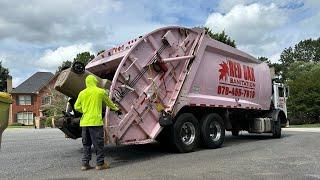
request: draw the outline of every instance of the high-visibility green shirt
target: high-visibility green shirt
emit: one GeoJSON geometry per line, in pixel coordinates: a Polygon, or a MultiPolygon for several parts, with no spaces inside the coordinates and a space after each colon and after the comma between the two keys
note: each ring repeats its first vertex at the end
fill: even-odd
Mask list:
{"type": "Polygon", "coordinates": [[[111,101],[107,94],[105,90],[98,87],[97,86],[98,80],[92,75],[88,75],[86,78],[86,89],[82,90],[79,94],[76,102],[74,106],[75,109],[83,114],[80,121],[80,125],[81,127],[92,126],[101,126],[103,125],[102,114],[102,106],[104,102],[106,106],[107,106],[111,108],[112,110],[117,111],[118,107],[111,101]]]}

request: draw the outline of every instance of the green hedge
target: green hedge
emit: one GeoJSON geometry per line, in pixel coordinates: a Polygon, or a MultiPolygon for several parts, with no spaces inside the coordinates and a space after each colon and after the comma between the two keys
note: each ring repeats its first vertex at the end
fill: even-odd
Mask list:
{"type": "Polygon", "coordinates": [[[9,125],[10,126],[25,126],[25,125],[21,123],[16,122],[9,125]]]}

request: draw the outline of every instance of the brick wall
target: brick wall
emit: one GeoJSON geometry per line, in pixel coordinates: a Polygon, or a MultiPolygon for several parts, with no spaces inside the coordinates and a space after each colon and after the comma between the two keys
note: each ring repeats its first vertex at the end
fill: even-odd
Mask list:
{"type": "Polygon", "coordinates": [[[33,112],[34,116],[39,116],[40,114],[39,107],[40,109],[41,99],[37,94],[12,94],[13,99],[12,110],[12,123],[16,123],[17,121],[17,113],[22,112],[33,112]],[[18,102],[18,96],[20,95],[31,95],[31,105],[19,105],[18,102]]]}

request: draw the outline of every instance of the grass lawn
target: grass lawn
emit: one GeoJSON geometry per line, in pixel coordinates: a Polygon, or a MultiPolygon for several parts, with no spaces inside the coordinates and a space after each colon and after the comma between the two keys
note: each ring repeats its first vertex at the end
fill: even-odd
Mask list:
{"type": "Polygon", "coordinates": [[[295,125],[290,125],[289,128],[320,128],[320,123],[315,123],[317,124],[309,124],[295,125]]]}
{"type": "Polygon", "coordinates": [[[33,125],[29,126],[13,126],[15,125],[11,126],[10,125],[6,128],[34,128],[34,126],[33,125]]]}

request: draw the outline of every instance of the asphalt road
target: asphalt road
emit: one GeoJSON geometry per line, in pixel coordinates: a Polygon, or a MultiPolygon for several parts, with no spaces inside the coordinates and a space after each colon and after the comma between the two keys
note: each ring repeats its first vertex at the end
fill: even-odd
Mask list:
{"type": "MultiPolygon", "coordinates": [[[[107,155],[106,159],[111,163],[112,169],[101,171],[92,170],[85,172],[80,171],[81,159],[81,140],[77,140],[65,139],[63,134],[58,129],[44,129],[40,130],[28,129],[9,129],[4,132],[2,148],[0,154],[0,179],[320,179],[320,130],[315,130],[311,132],[307,130],[298,132],[294,130],[283,132],[283,137],[280,139],[272,139],[265,135],[253,135],[243,134],[238,137],[234,137],[227,135],[225,142],[222,148],[212,150],[204,149],[199,149],[195,152],[184,154],[176,154],[171,152],[157,144],[116,147],[105,146],[105,151],[107,155]]],[[[96,164],[93,160],[92,165],[96,164]]]]}

